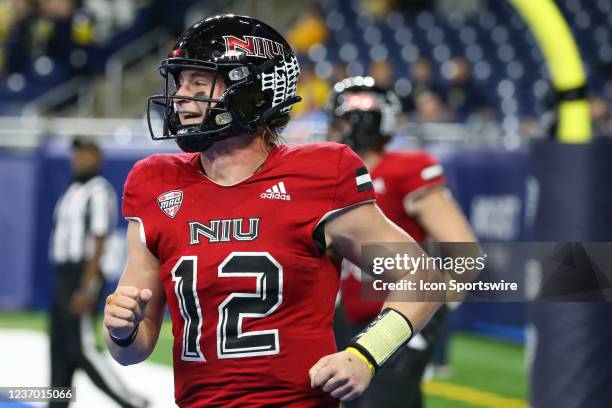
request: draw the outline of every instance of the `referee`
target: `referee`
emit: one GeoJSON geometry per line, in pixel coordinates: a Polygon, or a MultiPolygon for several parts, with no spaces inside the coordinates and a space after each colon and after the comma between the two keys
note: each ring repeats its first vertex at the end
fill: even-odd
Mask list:
{"type": "MultiPolygon", "coordinates": [[[[147,407],[147,401],[130,393],[112,371],[102,353],[97,349],[93,322],[104,284],[100,263],[106,240],[112,232],[117,219],[116,194],[109,182],[99,174],[103,159],[101,151],[94,142],[76,138],[73,143],[72,165],[74,178],[68,189],[59,200],[55,208],[51,255],[56,266],[50,326],[51,348],[51,387],[71,387],[73,374],[77,368],[84,370],[95,385],[107,394],[122,407],[147,407]]],[[[66,407],[67,403],[53,402],[49,407],[66,407]]]]}

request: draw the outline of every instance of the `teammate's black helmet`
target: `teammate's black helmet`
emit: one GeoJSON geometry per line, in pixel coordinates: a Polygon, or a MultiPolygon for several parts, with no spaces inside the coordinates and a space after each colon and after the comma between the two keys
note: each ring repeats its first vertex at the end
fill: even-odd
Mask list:
{"type": "Polygon", "coordinates": [[[390,139],[395,130],[399,113],[401,112],[401,102],[394,92],[384,90],[377,86],[373,78],[357,76],[344,79],[334,85],[334,90],[330,98],[328,108],[332,116],[332,126],[340,130],[339,119],[346,121],[350,125],[350,130],[342,132],[342,142],[350,146],[357,151],[365,149],[380,148],[390,139]]]}
{"type": "Polygon", "coordinates": [[[280,128],[287,124],[291,105],[301,100],[295,94],[299,71],[297,59],[291,47],[279,33],[265,23],[247,16],[221,15],[199,21],[182,34],[166,59],[162,61],[159,70],[165,81],[164,94],[148,97],[147,112],[150,133],[154,140],[174,138],[181,149],[188,152],[203,151],[215,141],[242,134],[251,133],[264,126],[280,128]],[[213,81],[209,95],[199,95],[195,97],[175,96],[172,88],[178,86],[179,73],[184,69],[208,71],[214,73],[224,80],[226,90],[219,99],[213,99],[215,81],[213,81]],[[181,125],[175,105],[175,99],[199,101],[207,104],[200,124],[181,125]],[[151,123],[151,103],[163,106],[163,133],[156,136],[151,123]]]}

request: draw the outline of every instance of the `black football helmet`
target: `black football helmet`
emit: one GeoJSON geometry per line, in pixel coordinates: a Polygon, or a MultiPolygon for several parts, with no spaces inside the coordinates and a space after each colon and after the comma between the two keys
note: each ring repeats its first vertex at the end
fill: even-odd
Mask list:
{"type": "Polygon", "coordinates": [[[242,134],[252,133],[263,127],[282,128],[287,124],[292,104],[300,101],[295,92],[300,71],[296,56],[287,41],[276,31],[265,23],[247,16],[221,15],[199,21],[182,34],[166,59],[161,62],[159,71],[165,82],[163,95],[154,95],[147,99],[147,119],[151,136],[154,140],[174,139],[182,150],[188,152],[204,151],[215,141],[242,134]],[[212,72],[224,82],[226,89],[218,99],[213,99],[217,79],[213,80],[209,95],[198,95],[191,97],[174,95],[179,86],[179,73],[186,69],[212,72]],[[206,103],[206,108],[199,124],[182,125],[176,107],[176,99],[206,103]],[[161,105],[163,109],[163,133],[156,136],[151,123],[152,104],[161,105]]]}
{"type": "Polygon", "coordinates": [[[341,141],[357,151],[368,149],[380,149],[390,140],[396,128],[398,117],[401,111],[401,102],[394,92],[384,90],[376,85],[372,77],[355,76],[347,78],[335,84],[328,105],[328,110],[332,115],[331,126],[341,133],[341,141]],[[350,129],[345,131],[339,124],[340,120],[346,121],[350,129]]]}

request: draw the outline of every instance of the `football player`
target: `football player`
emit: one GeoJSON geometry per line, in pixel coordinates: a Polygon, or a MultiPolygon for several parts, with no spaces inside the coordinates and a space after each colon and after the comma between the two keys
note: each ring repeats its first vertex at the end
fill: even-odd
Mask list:
{"type": "MultiPolygon", "coordinates": [[[[361,242],[413,242],[410,236],[390,222],[376,205],[372,184],[361,159],[345,145],[329,143],[291,147],[281,144],[276,130],[288,123],[290,107],[300,99],[294,95],[300,68],[289,44],[270,25],[246,16],[222,15],[200,21],[184,32],[159,68],[165,83],[164,93],[149,98],[148,112],[160,106],[163,119],[163,134],[155,134],[151,113],[149,123],[153,139],[174,139],[185,154],[153,155],[135,164],[124,186],[123,213],[128,220],[128,263],[115,292],[106,299],[104,337],[112,356],[124,366],[145,360],[157,343],[166,303],[169,308],[174,339],[173,357],[176,403],[182,407],[242,406],[331,407],[362,394],[375,371],[425,324],[440,303],[388,302],[375,321],[344,350],[337,353],[332,327],[334,303],[339,284],[338,268],[325,253],[328,246],[358,265],[361,242]]],[[[395,281],[403,277],[402,271],[390,271],[386,279],[395,281]]]]}
{"type": "MultiPolygon", "coordinates": [[[[378,87],[373,78],[357,76],[345,79],[335,84],[329,105],[331,116],[328,138],[348,145],[364,160],[372,179],[378,205],[386,216],[418,242],[423,242],[427,239],[437,242],[475,242],[475,237],[467,221],[446,187],[442,168],[435,158],[423,151],[385,152],[385,148],[395,130],[401,107],[400,99],[392,92],[378,87]]],[[[421,333],[408,344],[408,350],[393,356],[377,374],[372,383],[363,395],[347,404],[347,407],[420,407],[422,403],[420,384],[424,371],[433,351],[439,326],[444,318],[445,310],[440,309],[421,333]]],[[[380,313],[383,303],[362,300],[360,286],[361,271],[353,264],[344,260],[342,269],[341,290],[341,308],[338,312],[334,324],[339,346],[348,345],[352,337],[359,332],[380,313]]]]}

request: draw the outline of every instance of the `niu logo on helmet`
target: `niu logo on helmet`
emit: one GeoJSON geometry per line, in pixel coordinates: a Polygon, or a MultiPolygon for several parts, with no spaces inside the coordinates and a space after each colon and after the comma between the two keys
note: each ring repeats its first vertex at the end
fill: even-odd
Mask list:
{"type": "Polygon", "coordinates": [[[264,58],[269,58],[271,59],[279,55],[284,57],[283,45],[277,42],[265,38],[254,36],[245,36],[241,39],[234,36],[223,36],[225,42],[226,50],[229,52],[234,52],[240,50],[244,52],[248,56],[264,58]]]}

